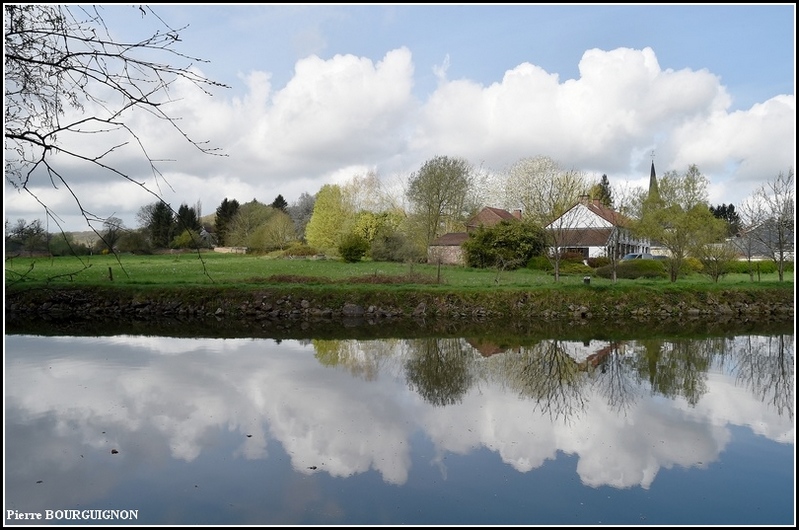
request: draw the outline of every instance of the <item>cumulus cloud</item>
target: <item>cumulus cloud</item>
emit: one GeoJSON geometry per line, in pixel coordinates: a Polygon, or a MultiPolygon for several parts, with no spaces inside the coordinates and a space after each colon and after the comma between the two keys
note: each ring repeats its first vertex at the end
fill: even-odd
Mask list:
{"type": "MultiPolygon", "coordinates": [[[[161,164],[168,184],[160,189],[172,205],[201,203],[208,214],[226,197],[244,202],[255,198],[268,204],[280,193],[291,203],[304,192],[314,194],[326,183],[340,182],[347,172],[369,167],[384,177],[408,176],[433,155],[461,156],[491,172],[500,172],[522,158],[543,155],[597,177],[607,173],[612,185],[647,186],[652,151],[659,175],[668,170],[684,171],[693,163],[711,180],[710,203],[739,203],[765,181],[793,167],[795,155],[795,96],[787,93],[743,110],[730,111],[732,98],[718,76],[707,70],[662,69],[652,48],[587,49],[579,63],[579,78],[564,80],[532,63],[523,63],[505,72],[502,78],[486,86],[469,79],[448,79],[447,62],[435,69],[439,85],[421,102],[413,94],[415,70],[411,49],[400,47],[387,52],[379,61],[353,55],[334,55],[326,60],[313,54],[296,62],[292,78],[281,88],[272,87],[270,72],[254,71],[240,77],[247,90],[243,97],[230,97],[217,89],[212,99],[184,83],[176,85],[170,112],[181,117],[180,125],[192,139],[223,149],[225,156],[207,156],[190,146],[166,124],[148,117],[131,119],[154,158],[169,160],[161,164]]],[[[89,172],[69,174],[74,178],[100,184],[83,184],[75,190],[90,211],[121,217],[132,225],[137,208],[151,202],[140,190],[125,194],[109,185],[116,177],[89,172]]],[[[38,206],[13,195],[7,206],[7,217],[29,217],[38,206]]],[[[133,177],[151,187],[160,182],[150,170],[125,158],[133,177]]],[[[44,180],[35,191],[63,213],[71,199],[55,199],[44,180]]]]}

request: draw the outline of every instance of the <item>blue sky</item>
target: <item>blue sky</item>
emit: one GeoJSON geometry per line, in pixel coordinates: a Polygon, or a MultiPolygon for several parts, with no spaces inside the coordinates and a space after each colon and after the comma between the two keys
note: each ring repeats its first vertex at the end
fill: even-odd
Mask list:
{"type": "MultiPolygon", "coordinates": [[[[161,164],[166,183],[152,180],[140,163],[124,160],[126,170],[160,192],[172,205],[201,203],[203,214],[212,213],[225,197],[243,202],[255,199],[268,204],[280,193],[290,204],[303,193],[315,194],[326,183],[345,183],[372,170],[399,196],[403,182],[429,158],[440,155],[463,157],[493,177],[496,189],[501,187],[501,173],[519,159],[543,155],[598,180],[605,173],[620,195],[647,184],[652,151],[658,175],[694,164],[710,179],[709,203],[738,205],[760,185],[795,166],[795,5],[400,5],[188,5],[153,5],[155,12],[174,29],[184,26],[178,51],[210,61],[197,65],[205,76],[230,86],[208,96],[178,85],[175,91],[182,99],[171,108],[192,137],[223,149],[225,158],[203,156],[187,148],[184,140],[134,117],[131,121],[153,153],[175,161],[161,164]]],[[[75,168],[74,181],[86,206],[100,215],[115,215],[135,228],[135,212],[153,198],[123,180],[75,168]]],[[[102,11],[109,29],[123,39],[141,38],[157,25],[154,16],[141,17],[135,7],[106,5],[102,11]]],[[[69,197],[42,181],[38,191],[59,214],[66,230],[85,230],[69,197]]],[[[44,217],[40,206],[6,186],[6,219],[44,217]]],[[[485,194],[491,206],[511,207],[506,196],[485,194]]]]}

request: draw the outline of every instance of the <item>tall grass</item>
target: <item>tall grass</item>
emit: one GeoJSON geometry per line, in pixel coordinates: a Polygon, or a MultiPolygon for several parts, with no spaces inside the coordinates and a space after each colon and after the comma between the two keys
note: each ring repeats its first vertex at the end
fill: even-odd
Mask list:
{"type": "MultiPolygon", "coordinates": [[[[584,275],[562,275],[556,284],[551,273],[526,269],[503,271],[462,267],[364,261],[352,264],[337,260],[289,259],[247,255],[225,254],[209,252],[199,255],[194,252],[144,256],[124,255],[117,258],[111,255],[83,257],[81,261],[73,257],[37,258],[7,257],[5,267],[5,284],[22,283],[46,283],[52,286],[71,284],[131,286],[184,285],[250,286],[281,285],[300,283],[307,285],[371,284],[383,289],[401,286],[425,285],[429,287],[438,285],[459,289],[504,289],[513,288],[560,289],[585,284],[584,275]]],[[[793,289],[793,271],[785,275],[785,282],[779,283],[777,273],[764,274],[753,282],[747,274],[728,274],[715,285],[707,275],[696,273],[679,278],[676,283],[658,279],[619,280],[614,284],[611,280],[593,276],[588,280],[593,288],[607,288],[668,286],[688,289],[699,286],[706,288],[752,287],[781,285],[793,289]]]]}

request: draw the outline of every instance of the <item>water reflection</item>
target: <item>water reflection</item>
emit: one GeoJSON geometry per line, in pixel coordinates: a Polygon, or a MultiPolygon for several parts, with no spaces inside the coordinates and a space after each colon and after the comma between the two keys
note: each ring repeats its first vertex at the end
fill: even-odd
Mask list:
{"type": "MultiPolygon", "coordinates": [[[[428,518],[417,521],[421,501],[401,507],[396,488],[402,486],[405,495],[485,495],[478,481],[495,482],[511,469],[530,476],[527,488],[547,488],[532,481],[563,454],[576,458],[576,467],[560,486],[569,503],[589,499],[586,488],[650,490],[665,469],[694,469],[710,478],[742,426],[756,435],[752,452],[794,453],[794,338],[793,334],[698,339],[606,341],[536,340],[505,345],[464,338],[352,340],[188,339],[137,336],[89,337],[6,336],[6,508],[30,512],[79,507],[147,508],[148,524],[214,523],[283,524],[359,524],[348,505],[355,489],[370,499],[359,515],[371,523],[436,523],[428,518]],[[488,454],[499,458],[497,465],[478,464],[485,475],[467,483],[449,477],[458,457],[486,460],[488,454]],[[270,501],[250,499],[248,471],[238,470],[243,462],[259,463],[258,488],[268,476],[270,501]],[[193,489],[209,491],[214,509],[190,509],[193,489]],[[351,481],[328,490],[320,489],[324,477],[351,481]],[[418,478],[429,465],[435,470],[434,483],[418,478]]],[[[743,516],[735,506],[719,514],[711,501],[684,508],[685,523],[733,524],[748,516],[761,523],[792,521],[793,481],[785,462],[770,462],[768,486],[747,494],[749,504],[761,502],[770,510],[743,516]]],[[[487,523],[596,523],[597,513],[576,520],[561,513],[532,519],[517,500],[519,485],[499,502],[499,513],[487,523]]],[[[662,515],[651,524],[681,523],[669,506],[674,498],[654,496],[639,505],[662,515]]],[[[451,524],[477,522],[465,506],[452,514],[439,504],[438,517],[451,524]]],[[[608,522],[626,523],[625,498],[606,503],[608,522]]],[[[719,476],[715,491],[697,491],[700,496],[736,498],[726,477],[719,476]]],[[[685,491],[701,486],[685,479],[685,491]]]]}

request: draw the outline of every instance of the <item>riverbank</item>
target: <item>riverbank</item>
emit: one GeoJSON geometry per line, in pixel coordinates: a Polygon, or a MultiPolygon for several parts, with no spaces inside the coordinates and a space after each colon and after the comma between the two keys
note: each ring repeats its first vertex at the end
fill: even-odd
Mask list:
{"type": "Polygon", "coordinates": [[[110,322],[166,322],[219,323],[225,322],[247,329],[300,329],[350,326],[393,326],[413,328],[418,325],[457,328],[479,324],[493,326],[499,321],[510,327],[543,326],[572,327],[589,323],[599,327],[622,327],[637,323],[652,325],[693,322],[699,324],[730,323],[736,327],[750,323],[794,322],[794,291],[786,287],[747,289],[687,289],[667,286],[616,289],[586,285],[543,290],[506,289],[450,290],[439,286],[383,290],[292,286],[263,288],[197,287],[180,286],[132,288],[71,286],[47,287],[14,286],[5,290],[5,317],[7,329],[14,329],[40,321],[73,323],[110,322]]]}

